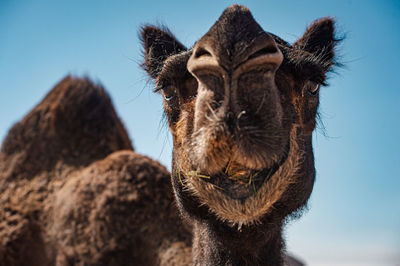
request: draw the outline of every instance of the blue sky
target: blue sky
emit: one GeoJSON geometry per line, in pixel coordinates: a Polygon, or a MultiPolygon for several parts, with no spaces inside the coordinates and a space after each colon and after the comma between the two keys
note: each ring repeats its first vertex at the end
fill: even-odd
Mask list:
{"type": "MultiPolygon", "coordinates": [[[[302,34],[307,24],[323,15],[336,17],[339,31],[347,36],[340,50],[345,67],[330,77],[330,86],[322,89],[321,108],[327,136],[318,131],[314,134],[314,148],[316,156],[317,179],[308,212],[298,221],[291,223],[286,230],[288,250],[301,256],[310,265],[397,265],[400,261],[400,123],[400,88],[398,63],[400,59],[400,1],[359,1],[355,0],[321,1],[304,0],[300,1],[243,1],[239,2],[249,7],[262,27],[292,42],[302,34]]],[[[120,116],[126,125],[137,151],[159,160],[165,165],[171,165],[171,141],[167,129],[160,124],[162,112],[161,98],[151,92],[151,84],[139,65],[142,60],[137,28],[144,23],[166,24],[185,45],[191,46],[213,23],[232,1],[143,1],[139,4],[131,1],[89,0],[52,1],[34,0],[17,1],[1,0],[0,8],[0,139],[3,139],[8,129],[38,103],[49,89],[66,74],[86,75],[103,84],[110,94],[120,116]]]]}

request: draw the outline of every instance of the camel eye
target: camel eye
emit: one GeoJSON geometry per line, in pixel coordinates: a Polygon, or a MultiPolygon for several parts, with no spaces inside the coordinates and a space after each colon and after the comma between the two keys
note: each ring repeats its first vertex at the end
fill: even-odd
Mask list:
{"type": "Polygon", "coordinates": [[[319,83],[311,82],[309,83],[311,84],[309,84],[307,89],[308,93],[312,96],[316,96],[317,95],[319,91],[320,85],[319,83]]]}
{"type": "Polygon", "coordinates": [[[176,91],[174,86],[167,84],[169,85],[164,86],[162,89],[163,94],[164,98],[167,102],[171,102],[175,97],[176,95],[176,91]]]}

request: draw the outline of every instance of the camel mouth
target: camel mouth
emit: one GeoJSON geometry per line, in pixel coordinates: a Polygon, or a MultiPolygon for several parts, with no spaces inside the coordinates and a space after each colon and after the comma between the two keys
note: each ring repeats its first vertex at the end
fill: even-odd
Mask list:
{"type": "Polygon", "coordinates": [[[189,177],[196,177],[203,181],[213,185],[217,189],[230,198],[237,200],[244,200],[256,194],[261,188],[275,173],[285,162],[287,160],[290,148],[290,144],[289,141],[280,159],[274,163],[269,167],[261,169],[251,169],[230,160],[217,174],[207,175],[197,171],[192,171],[184,175],[189,177]]]}

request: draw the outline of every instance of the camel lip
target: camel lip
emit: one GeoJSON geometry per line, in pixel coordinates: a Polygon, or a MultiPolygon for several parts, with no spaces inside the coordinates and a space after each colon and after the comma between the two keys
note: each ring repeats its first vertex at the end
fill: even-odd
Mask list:
{"type": "Polygon", "coordinates": [[[196,175],[203,178],[200,179],[211,184],[220,191],[232,199],[239,200],[244,200],[256,194],[260,189],[276,172],[285,162],[288,157],[290,149],[290,141],[288,141],[286,148],[280,160],[276,162],[270,167],[259,170],[255,169],[237,168],[232,171],[228,170],[230,169],[229,162],[227,164],[219,173],[210,176],[198,174],[196,175]]]}

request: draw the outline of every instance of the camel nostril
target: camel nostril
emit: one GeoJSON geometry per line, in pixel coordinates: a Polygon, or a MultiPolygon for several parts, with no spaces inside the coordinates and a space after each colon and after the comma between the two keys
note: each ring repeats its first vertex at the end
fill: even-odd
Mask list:
{"type": "Polygon", "coordinates": [[[276,53],[278,51],[276,46],[274,45],[275,46],[270,46],[262,48],[263,49],[258,50],[254,53],[247,58],[250,59],[258,57],[263,55],[272,54],[276,53]]]}
{"type": "Polygon", "coordinates": [[[268,35],[265,35],[260,38],[254,40],[254,44],[249,47],[241,52],[239,59],[235,62],[234,71],[234,77],[232,78],[237,78],[245,72],[256,69],[262,66],[267,67],[264,72],[274,73],[274,72],[281,64],[283,60],[283,55],[282,53],[272,38],[268,35]]]}
{"type": "Polygon", "coordinates": [[[212,48],[204,45],[199,45],[197,44],[194,49],[193,53],[189,59],[187,63],[187,68],[189,72],[197,78],[199,78],[199,75],[207,73],[208,74],[213,74],[214,76],[220,74],[220,76],[224,76],[224,70],[220,66],[217,58],[212,48]]]}
{"type": "Polygon", "coordinates": [[[195,58],[198,58],[204,56],[210,56],[210,57],[212,56],[211,53],[204,48],[198,48],[195,53],[195,58]]]}

